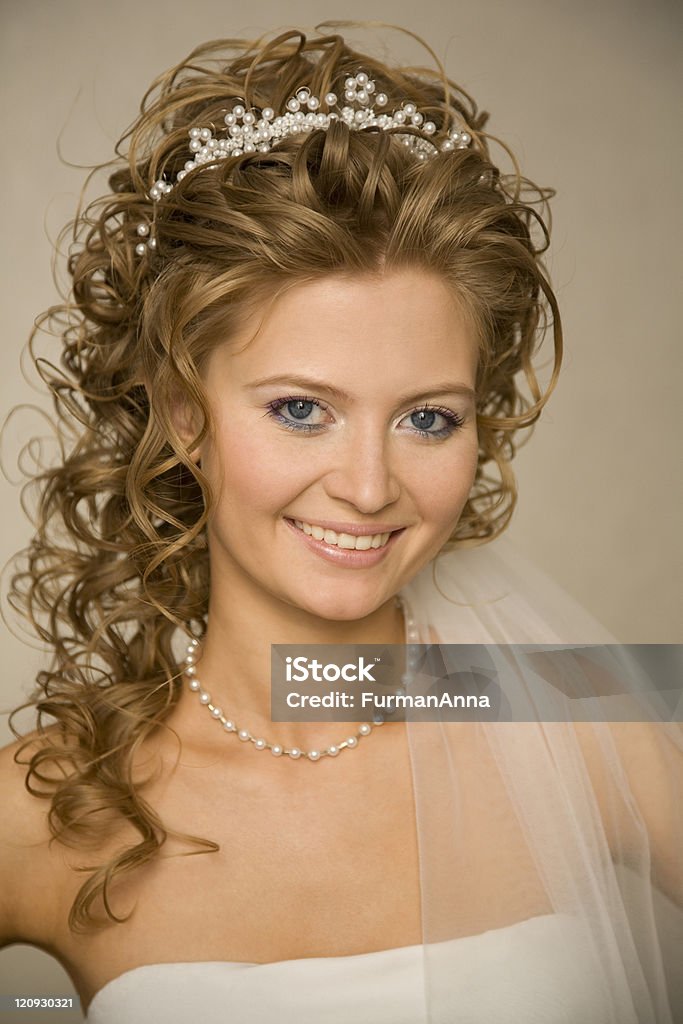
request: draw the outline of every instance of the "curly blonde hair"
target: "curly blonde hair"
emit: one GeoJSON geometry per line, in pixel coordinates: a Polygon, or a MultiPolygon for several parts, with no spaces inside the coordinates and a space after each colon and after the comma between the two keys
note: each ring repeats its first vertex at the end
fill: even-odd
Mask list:
{"type": "Polygon", "coordinates": [[[76,212],[68,261],[72,293],[40,317],[28,345],[33,358],[35,333],[45,324],[62,338],[61,369],[42,365],[41,372],[54,397],[59,435],[74,439],[58,465],[33,475],[39,496],[36,532],[11,580],[10,600],[53,651],[51,666],[38,674],[35,692],[18,710],[35,705],[41,742],[28,761],[26,789],[51,801],[48,818],[52,837],[74,847],[100,842],[125,818],[140,833],[140,840],[92,870],[70,909],[69,926],[76,931],[123,920],[110,909],[110,888],[118,876],[154,859],[169,834],[180,835],[206,852],[219,849],[214,841],[171,831],[143,798],[132,768],[135,753],[181,698],[181,676],[171,644],[176,630],[203,632],[209,596],[209,564],[205,528],[214,496],[191,452],[213,429],[200,371],[209,352],[279,288],[337,273],[381,274],[400,267],[427,269],[449,283],[475,323],[480,353],[477,375],[479,460],[474,486],[449,546],[485,544],[506,528],[517,498],[511,464],[518,429],[532,427],[556,382],[563,347],[556,302],[541,260],[550,236],[547,201],[553,194],[522,177],[511,153],[513,171],[504,175],[492,161],[486,114],[450,79],[430,49],[436,67],[392,67],[353,48],[337,33],[312,37],[294,30],[252,41],[227,39],[205,43],[155,81],[143,99],[139,116],[117,145],[106,194],[76,212]],[[160,176],[173,181],[188,159],[188,128],[219,122],[238,97],[247,107],[280,109],[303,84],[316,96],[343,91],[343,81],[360,67],[373,78],[393,109],[409,98],[436,124],[436,137],[453,125],[467,124],[472,145],[422,162],[390,131],[351,131],[342,123],[279,141],[269,152],[245,153],[190,172],[156,203],[148,191],[160,176]],[[200,411],[201,430],[189,447],[176,432],[171,412],[179,397],[200,411]],[[555,358],[548,387],[542,392],[531,361],[551,322],[555,358]],[[139,223],[152,223],[158,248],[139,256],[139,223]],[[516,379],[521,373],[534,401],[526,400],[516,379]],[[97,899],[104,905],[104,919],[94,913],[97,899]],[[44,716],[57,722],[46,730],[44,716]]]}

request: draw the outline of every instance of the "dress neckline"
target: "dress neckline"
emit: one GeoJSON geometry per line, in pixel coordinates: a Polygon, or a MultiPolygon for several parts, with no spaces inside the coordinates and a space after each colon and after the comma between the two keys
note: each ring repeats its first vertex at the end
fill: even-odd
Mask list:
{"type": "Polygon", "coordinates": [[[320,962],[329,963],[339,961],[357,961],[369,958],[403,954],[408,951],[417,951],[423,948],[421,943],[408,946],[392,947],[385,949],[356,954],[323,957],[305,957],[263,962],[216,960],[178,961],[164,961],[142,964],[124,971],[107,982],[93,994],[86,1011],[86,1020],[96,1000],[107,990],[133,975],[147,970],[165,967],[210,966],[240,968],[267,968],[276,966],[306,962],[320,962]]]}
{"type": "MultiPolygon", "coordinates": [[[[131,976],[149,970],[166,967],[179,968],[198,965],[231,968],[260,968],[264,969],[308,962],[328,964],[339,962],[365,961],[369,959],[393,956],[406,956],[410,953],[425,950],[425,943],[414,944],[355,954],[323,957],[305,957],[263,962],[217,960],[177,961],[162,961],[139,965],[124,971],[107,982],[94,993],[85,1011],[86,1022],[95,1002],[107,991],[131,976]]],[[[549,913],[537,915],[499,928],[489,929],[483,932],[445,940],[427,945],[442,947],[471,940],[480,939],[488,935],[497,935],[533,922],[548,921],[552,919],[559,921],[570,916],[562,913],[549,913]]]]}

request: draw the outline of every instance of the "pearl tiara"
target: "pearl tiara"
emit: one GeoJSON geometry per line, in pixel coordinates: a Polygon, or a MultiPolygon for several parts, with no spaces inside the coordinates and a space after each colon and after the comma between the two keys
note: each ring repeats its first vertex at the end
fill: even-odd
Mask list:
{"type": "MultiPolygon", "coordinates": [[[[472,135],[464,128],[451,128],[438,144],[431,140],[437,130],[436,124],[425,117],[413,101],[405,101],[390,114],[380,111],[389,101],[384,92],[376,92],[375,82],[362,70],[345,80],[344,105],[340,107],[337,94],[329,91],[323,99],[329,113],[320,112],[321,100],[306,87],[301,88],[287,101],[285,113],[276,115],[271,107],[262,108],[259,113],[238,102],[224,116],[225,129],[194,126],[188,130],[191,157],[176,176],[176,183],[181,181],[190,171],[219,160],[251,153],[266,153],[283,138],[317,130],[328,130],[333,121],[341,121],[351,130],[359,131],[369,127],[377,127],[383,130],[410,128],[411,132],[395,132],[405,146],[413,152],[418,160],[425,161],[439,153],[469,147],[472,135]]],[[[136,253],[141,256],[156,248],[156,240],[151,236],[149,224],[143,222],[136,227],[140,240],[136,246],[136,253]]],[[[174,184],[161,177],[149,190],[149,198],[156,202],[172,191],[174,184]]]]}

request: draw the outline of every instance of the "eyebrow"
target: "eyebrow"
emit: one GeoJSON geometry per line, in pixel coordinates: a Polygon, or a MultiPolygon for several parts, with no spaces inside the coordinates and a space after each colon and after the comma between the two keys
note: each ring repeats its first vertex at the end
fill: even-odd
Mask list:
{"type": "MultiPolygon", "coordinates": [[[[296,375],[277,375],[253,381],[245,387],[252,389],[274,384],[292,384],[302,388],[326,393],[339,400],[349,402],[353,399],[348,393],[324,381],[313,378],[296,375]]],[[[399,397],[399,401],[418,401],[431,395],[457,393],[476,402],[476,392],[468,386],[460,382],[446,381],[438,381],[427,388],[416,393],[407,393],[399,397]]]]}

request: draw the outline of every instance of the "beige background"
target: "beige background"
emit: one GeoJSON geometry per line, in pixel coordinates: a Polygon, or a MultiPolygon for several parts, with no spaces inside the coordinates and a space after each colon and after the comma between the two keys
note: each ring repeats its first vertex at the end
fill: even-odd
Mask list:
{"type": "MultiPolygon", "coordinates": [[[[56,298],[50,275],[50,241],[72,212],[83,172],[60,163],[56,141],[70,164],[90,164],[109,157],[112,143],[132,118],[143,91],[154,75],[206,38],[257,33],[275,27],[309,27],[324,19],[373,17],[413,28],[433,45],[451,72],[493,116],[488,127],[512,144],[528,177],[557,189],[551,268],[564,316],[568,352],[560,384],[531,442],[519,454],[520,505],[509,535],[601,619],[622,643],[681,642],[681,362],[683,349],[679,313],[681,282],[681,10],[661,0],[438,0],[376,0],[375,4],[260,0],[241,5],[213,0],[149,3],[136,0],[5,0],[2,9],[1,61],[5,187],[0,190],[6,234],[1,279],[3,336],[0,351],[0,416],[17,402],[46,402],[20,375],[19,355],[34,316],[56,298]]],[[[0,992],[69,992],[68,979],[46,955],[15,946],[0,954],[0,992]]],[[[41,659],[1,626],[5,682],[0,700],[3,709],[19,702],[41,659]]],[[[0,478],[0,564],[30,537],[15,487],[0,478]]],[[[36,413],[19,415],[7,429],[2,451],[5,471],[16,480],[16,447],[41,427],[36,413]]],[[[424,62],[428,59],[397,34],[379,30],[372,45],[389,41],[396,56],[424,62]]],[[[5,717],[0,719],[0,743],[9,738],[5,717]]]]}

